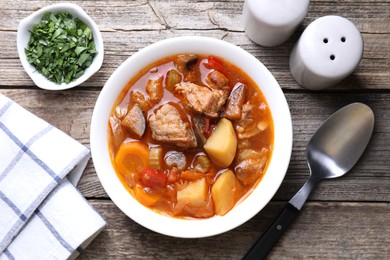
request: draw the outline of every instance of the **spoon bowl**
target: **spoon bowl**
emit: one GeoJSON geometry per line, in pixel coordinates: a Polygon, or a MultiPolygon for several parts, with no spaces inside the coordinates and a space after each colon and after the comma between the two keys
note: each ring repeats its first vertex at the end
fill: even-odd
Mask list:
{"type": "Polygon", "coordinates": [[[339,177],[348,172],[357,162],[363,153],[367,146],[372,134],[374,126],[374,116],[373,112],[367,105],[360,103],[353,103],[340,109],[321,125],[309,142],[307,148],[307,161],[310,172],[310,176],[308,180],[289,202],[273,223],[257,241],[246,254],[244,259],[264,259],[291,222],[296,218],[307,199],[318,182],[323,179],[329,179],[339,177]]]}
{"type": "Polygon", "coordinates": [[[295,196],[288,202],[293,205],[296,209],[300,210],[314,188],[319,181],[323,179],[327,179],[339,177],[348,172],[356,163],[364,151],[369,141],[373,131],[374,125],[374,116],[373,112],[367,105],[360,103],[353,103],[339,110],[326,120],[311,138],[307,147],[307,161],[310,172],[310,176],[308,180],[295,196]]]}
{"type": "Polygon", "coordinates": [[[352,168],[358,160],[369,142],[374,125],[374,115],[371,109],[367,106],[361,103],[353,103],[341,109],[332,115],[317,131],[311,139],[307,147],[307,161],[311,172],[315,172],[322,179],[328,179],[342,176],[352,168]]]}

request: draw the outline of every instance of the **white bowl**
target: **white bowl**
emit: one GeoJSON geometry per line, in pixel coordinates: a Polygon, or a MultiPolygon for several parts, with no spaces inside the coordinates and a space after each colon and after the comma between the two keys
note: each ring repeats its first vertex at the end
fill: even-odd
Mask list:
{"type": "Polygon", "coordinates": [[[167,39],[153,44],[139,51],[126,60],[118,67],[107,81],[98,98],[92,116],[90,141],[93,161],[98,176],[105,190],[115,204],[129,217],[146,228],[165,235],[184,238],[197,238],[211,236],[228,231],[244,223],[258,213],[269,202],[276,192],[284,178],[289,164],[292,147],[292,126],[290,112],[284,95],[276,80],[261,62],[244,50],[230,43],[212,38],[190,36],[167,39]],[[118,178],[111,163],[108,148],[108,123],[110,112],[117,97],[126,84],[131,79],[143,68],[164,57],[180,53],[192,53],[219,56],[238,66],[256,82],[265,96],[272,114],[274,125],[274,148],[271,160],[263,179],[249,196],[224,216],[216,216],[206,219],[197,219],[193,220],[174,218],[160,214],[142,205],[127,191],[118,178]]]}
{"type": "Polygon", "coordinates": [[[82,83],[92,76],[96,72],[99,70],[103,62],[104,54],[104,50],[102,37],[98,27],[96,24],[80,6],[70,3],[58,3],[43,8],[35,12],[22,20],[19,24],[17,34],[17,50],[23,67],[35,84],[42,89],[53,90],[60,90],[72,88],[82,83]],[[36,68],[27,61],[25,50],[26,47],[30,38],[30,30],[32,30],[33,26],[41,21],[43,15],[48,12],[56,13],[61,12],[67,12],[83,21],[92,31],[97,53],[91,65],[81,77],[67,84],[63,83],[60,85],[49,80],[35,69],[36,68]]]}

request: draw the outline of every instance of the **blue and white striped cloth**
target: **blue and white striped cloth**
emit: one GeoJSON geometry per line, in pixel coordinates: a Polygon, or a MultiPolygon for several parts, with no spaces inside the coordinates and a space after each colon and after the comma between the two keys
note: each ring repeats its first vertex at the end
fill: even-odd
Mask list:
{"type": "Polygon", "coordinates": [[[61,131],[26,110],[0,93],[0,260],[5,259],[64,259],[75,258],[81,249],[85,247],[102,229],[106,223],[84,198],[75,187],[79,180],[90,157],[90,150],[61,131]]]}

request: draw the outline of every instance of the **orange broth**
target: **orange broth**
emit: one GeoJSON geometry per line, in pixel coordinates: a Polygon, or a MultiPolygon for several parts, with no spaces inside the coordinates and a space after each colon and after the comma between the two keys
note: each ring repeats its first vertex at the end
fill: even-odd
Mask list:
{"type": "MultiPolygon", "coordinates": [[[[234,202],[230,209],[248,196],[261,180],[266,170],[272,154],[273,144],[273,124],[271,114],[267,103],[262,93],[253,80],[239,68],[220,57],[197,55],[197,60],[188,72],[178,65],[179,54],[159,60],[143,69],[126,84],[118,97],[112,110],[109,126],[108,144],[112,163],[119,178],[126,189],[142,204],[162,214],[182,218],[208,218],[216,215],[211,189],[221,173],[229,169],[236,175],[235,185],[232,194],[234,202]],[[187,149],[155,140],[152,136],[152,131],[149,125],[149,117],[165,104],[169,103],[178,109],[183,120],[194,127],[194,117],[199,116],[208,127],[206,132],[211,133],[220,119],[223,111],[218,111],[219,117],[211,118],[191,109],[186,102],[183,102],[183,96],[172,90],[172,86],[168,86],[168,71],[175,70],[181,77],[180,83],[189,82],[202,86],[208,86],[207,78],[212,71],[217,70],[228,78],[228,92],[232,91],[238,83],[245,84],[245,103],[252,105],[251,118],[258,129],[261,121],[267,127],[259,131],[255,128],[258,133],[248,138],[238,139],[236,157],[228,167],[220,167],[210,159],[210,168],[205,172],[196,172],[193,159],[201,155],[208,157],[202,145],[198,143],[197,147],[187,149]],[[169,152],[178,152],[185,155],[186,164],[185,169],[169,166],[163,159],[160,169],[149,170],[148,158],[140,159],[146,163],[140,166],[130,166],[137,170],[128,171],[119,168],[115,159],[122,144],[132,142],[143,143],[145,153],[153,147],[160,147],[165,159],[169,152]],[[147,106],[142,103],[142,111],[146,120],[146,129],[142,137],[138,137],[123,127],[121,118],[130,107],[139,101],[132,96],[136,91],[138,96],[143,96],[147,106]],[[187,205],[179,202],[177,197],[178,191],[185,189],[189,184],[203,178],[207,181],[207,194],[204,204],[200,206],[187,205]],[[238,177],[237,172],[238,165],[245,165],[237,158],[246,152],[243,151],[252,151],[261,154],[261,158],[246,158],[247,162],[251,161],[264,164],[261,168],[252,173],[248,170],[238,177]],[[162,77],[163,93],[161,100],[151,102],[146,89],[147,82],[151,79],[156,80],[162,77]],[[153,183],[160,183],[155,187],[145,182],[144,171],[148,171],[147,179],[155,174],[159,178],[153,183]],[[124,111],[124,113],[118,115],[118,111],[124,111]]],[[[237,134],[239,120],[231,120],[237,134]]],[[[141,156],[139,152],[134,152],[135,156],[130,154],[129,159],[141,156]]]]}

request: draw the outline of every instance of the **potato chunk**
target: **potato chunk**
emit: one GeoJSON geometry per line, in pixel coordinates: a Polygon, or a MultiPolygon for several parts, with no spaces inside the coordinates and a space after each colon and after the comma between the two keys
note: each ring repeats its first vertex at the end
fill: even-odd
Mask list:
{"type": "Polygon", "coordinates": [[[182,190],[178,191],[177,194],[177,199],[179,203],[182,203],[187,205],[191,207],[201,207],[207,204],[207,184],[205,178],[203,178],[193,182],[192,182],[182,190]]]}
{"type": "Polygon", "coordinates": [[[236,186],[236,178],[234,174],[231,170],[227,170],[221,174],[217,179],[213,186],[211,191],[215,209],[216,214],[221,216],[226,214],[234,205],[234,201],[236,186]]]}
{"type": "Polygon", "coordinates": [[[228,119],[222,118],[218,123],[216,127],[207,140],[204,146],[204,148],[207,153],[212,161],[218,165],[222,167],[228,167],[232,162],[235,156],[237,147],[237,138],[231,122],[228,119]]]}

